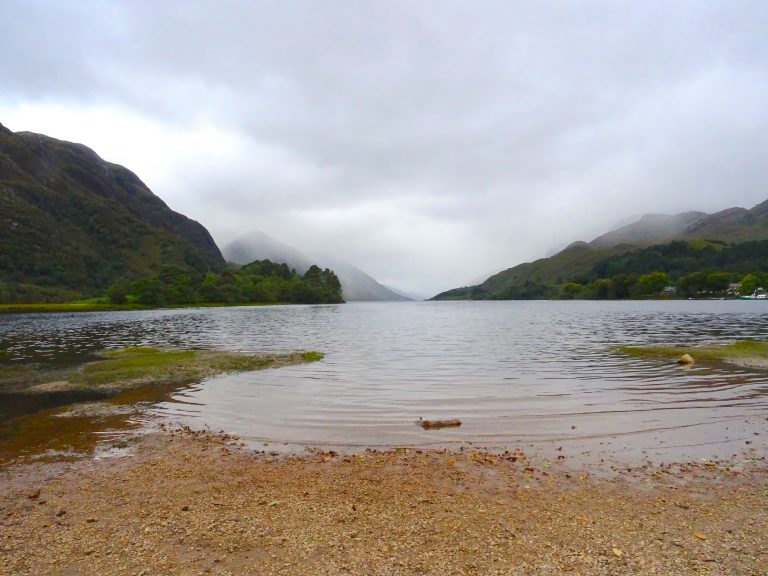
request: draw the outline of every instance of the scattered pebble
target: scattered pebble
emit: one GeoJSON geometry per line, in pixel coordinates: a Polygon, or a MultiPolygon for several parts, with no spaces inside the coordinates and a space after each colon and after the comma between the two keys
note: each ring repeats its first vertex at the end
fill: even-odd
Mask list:
{"type": "Polygon", "coordinates": [[[766,566],[764,552],[768,547],[767,472],[763,455],[736,462],[719,460],[616,467],[611,477],[600,477],[573,459],[539,458],[532,449],[493,453],[470,447],[462,451],[416,449],[370,450],[354,454],[310,450],[305,456],[258,454],[232,446],[234,437],[177,429],[145,439],[132,456],[73,467],[60,476],[18,489],[0,486],[0,573],[24,576],[36,574],[133,575],[165,574],[312,575],[367,574],[375,575],[524,574],[763,574],[766,566]],[[52,506],[31,506],[30,496],[41,487],[52,506]],[[64,515],[86,522],[62,522],[64,515]]]}

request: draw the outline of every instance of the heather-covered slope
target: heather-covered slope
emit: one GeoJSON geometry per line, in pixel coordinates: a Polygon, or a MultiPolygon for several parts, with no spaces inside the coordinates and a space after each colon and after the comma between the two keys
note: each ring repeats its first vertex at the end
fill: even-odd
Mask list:
{"type": "Polygon", "coordinates": [[[172,210],[133,173],[126,168],[104,161],[92,150],[82,145],[57,140],[43,135],[24,132],[14,133],[0,125],[0,301],[41,300],[99,293],[118,279],[129,279],[154,273],[165,267],[202,272],[223,267],[224,260],[212,237],[202,225],[172,210]]]}
{"type": "Polygon", "coordinates": [[[636,221],[605,234],[593,240],[590,245],[596,248],[608,248],[621,244],[629,244],[640,247],[666,243],[675,240],[702,240],[735,243],[768,239],[768,200],[750,209],[738,207],[730,208],[711,214],[692,211],[674,215],[654,214],[645,215],[636,221]]]}

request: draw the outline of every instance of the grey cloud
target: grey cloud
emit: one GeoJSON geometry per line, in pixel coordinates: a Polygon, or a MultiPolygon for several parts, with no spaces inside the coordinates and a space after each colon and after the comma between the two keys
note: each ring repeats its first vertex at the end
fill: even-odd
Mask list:
{"type": "Polygon", "coordinates": [[[286,242],[326,244],[378,278],[411,290],[434,291],[467,281],[480,273],[542,255],[553,246],[597,234],[627,214],[756,204],[765,198],[768,82],[768,6],[763,2],[367,2],[146,1],[130,2],[5,2],[0,5],[1,75],[4,87],[0,105],[46,101],[83,106],[108,105],[180,129],[208,122],[242,140],[243,149],[234,162],[193,167],[169,163],[162,191],[175,207],[203,221],[222,242],[256,227],[286,242]],[[358,221],[329,218],[328,209],[358,221]],[[266,149],[275,161],[254,161],[266,149]]]}

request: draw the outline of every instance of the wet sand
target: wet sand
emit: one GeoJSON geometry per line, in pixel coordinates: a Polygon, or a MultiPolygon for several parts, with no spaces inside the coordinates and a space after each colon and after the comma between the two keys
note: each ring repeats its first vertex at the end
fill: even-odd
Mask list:
{"type": "Polygon", "coordinates": [[[768,575],[768,475],[764,451],[752,448],[727,462],[710,461],[595,470],[565,449],[554,458],[525,453],[401,449],[351,454],[315,452],[295,457],[245,451],[235,437],[178,430],[147,435],[129,456],[62,464],[15,464],[0,470],[0,574],[181,574],[373,574],[377,575],[456,574],[719,574],[768,575]]]}

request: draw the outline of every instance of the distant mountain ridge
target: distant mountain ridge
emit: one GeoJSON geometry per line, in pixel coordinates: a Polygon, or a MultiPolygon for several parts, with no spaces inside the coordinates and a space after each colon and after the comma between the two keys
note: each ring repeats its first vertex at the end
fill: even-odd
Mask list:
{"type": "Polygon", "coordinates": [[[636,221],[606,233],[592,240],[589,244],[597,248],[608,248],[621,244],[628,244],[643,246],[672,240],[685,232],[687,227],[704,217],[706,213],[693,211],[674,215],[656,214],[648,214],[641,217],[636,221]]]}
{"type": "Polygon", "coordinates": [[[476,285],[452,289],[436,295],[433,299],[492,299],[525,298],[529,294],[540,293],[543,286],[555,286],[587,274],[595,265],[608,258],[651,246],[676,241],[701,242],[740,243],[768,239],[768,199],[750,209],[740,208],[730,208],[710,214],[693,211],[673,215],[655,214],[644,215],[635,221],[610,231],[589,242],[575,241],[553,256],[518,265],[493,275],[476,285]]]}
{"type": "Polygon", "coordinates": [[[0,124],[0,299],[17,299],[30,290],[29,296],[62,289],[74,294],[90,295],[100,293],[116,280],[144,276],[169,266],[199,272],[222,268],[225,262],[211,235],[202,225],[172,210],[131,171],[121,166],[104,161],[88,147],[29,132],[14,133],[0,124]]]}
{"type": "Polygon", "coordinates": [[[275,239],[260,231],[254,231],[231,242],[224,247],[223,252],[227,260],[239,264],[243,264],[256,260],[268,259],[274,262],[284,262],[301,274],[313,264],[330,268],[335,272],[342,284],[343,297],[347,301],[405,301],[409,298],[379,283],[369,275],[353,265],[340,259],[324,255],[313,258],[294,248],[275,239]]]}
{"type": "Polygon", "coordinates": [[[678,240],[713,240],[727,242],[739,242],[768,239],[768,199],[750,209],[735,207],[709,214],[702,212],[691,211],[673,215],[649,214],[642,216],[639,220],[616,229],[594,239],[589,245],[598,248],[610,248],[619,244],[629,244],[642,247],[678,240]]]}

